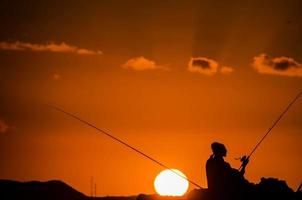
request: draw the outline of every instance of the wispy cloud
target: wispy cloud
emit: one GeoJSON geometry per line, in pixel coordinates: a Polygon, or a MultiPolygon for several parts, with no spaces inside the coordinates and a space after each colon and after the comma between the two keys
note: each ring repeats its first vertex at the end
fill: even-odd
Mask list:
{"type": "Polygon", "coordinates": [[[223,74],[229,74],[235,70],[231,67],[224,66],[220,67],[219,63],[215,60],[204,57],[192,57],[189,62],[188,65],[188,71],[202,74],[206,75],[211,76],[219,72],[223,74]]]}
{"type": "Polygon", "coordinates": [[[79,47],[67,44],[65,42],[59,43],[57,44],[52,42],[50,43],[41,44],[37,44],[26,42],[14,41],[16,42],[0,42],[0,50],[22,51],[29,51],[46,52],[67,53],[73,53],[81,55],[101,55],[102,53],[101,51],[97,50],[98,51],[88,49],[80,48],[79,47]]]}
{"type": "Polygon", "coordinates": [[[299,63],[292,58],[286,57],[283,56],[279,57],[272,58],[266,54],[261,54],[255,57],[254,57],[252,65],[258,72],[258,73],[265,74],[288,76],[294,77],[294,76],[298,77],[302,77],[302,64],[299,63]]]}
{"type": "Polygon", "coordinates": [[[8,124],[2,119],[0,117],[0,133],[5,133],[9,128],[8,124]]]}
{"type": "Polygon", "coordinates": [[[227,66],[222,66],[220,70],[220,73],[225,74],[229,74],[233,72],[234,70],[234,68],[227,66]]]}
{"type": "Polygon", "coordinates": [[[138,71],[151,70],[161,69],[162,70],[168,70],[168,68],[164,66],[159,65],[154,61],[147,59],[146,58],[141,56],[142,57],[137,57],[130,59],[124,64],[121,66],[126,69],[130,69],[138,71]]]}

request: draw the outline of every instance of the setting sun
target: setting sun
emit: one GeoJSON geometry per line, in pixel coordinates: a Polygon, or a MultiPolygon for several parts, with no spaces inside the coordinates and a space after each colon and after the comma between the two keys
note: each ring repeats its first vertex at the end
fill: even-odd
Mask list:
{"type": "Polygon", "coordinates": [[[0,200],[30,199],[65,200],[72,198],[78,200],[178,200],[269,199],[274,200],[301,199],[302,191],[296,192],[301,183],[302,171],[302,0],[228,0],[106,0],[91,1],[59,0],[0,0],[0,162],[0,200]],[[282,194],[291,195],[283,199],[282,194]]]}
{"type": "MultiPolygon", "coordinates": [[[[177,175],[170,170],[167,169],[160,172],[155,179],[154,184],[155,189],[158,194],[162,196],[181,196],[185,194],[188,189],[189,184],[187,180],[177,175]]],[[[175,172],[180,175],[184,177],[186,177],[182,172],[176,169],[171,169],[175,172]]]]}

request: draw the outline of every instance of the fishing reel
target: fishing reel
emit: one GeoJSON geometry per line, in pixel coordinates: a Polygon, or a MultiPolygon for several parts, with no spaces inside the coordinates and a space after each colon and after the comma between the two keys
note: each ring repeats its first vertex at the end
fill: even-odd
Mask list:
{"type": "Polygon", "coordinates": [[[234,159],[236,160],[240,160],[241,164],[240,168],[238,169],[241,170],[241,169],[246,167],[249,161],[249,156],[245,156],[244,154],[244,156],[237,158],[234,159]]]}
{"type": "Polygon", "coordinates": [[[234,159],[236,160],[241,160],[239,161],[243,163],[248,162],[249,158],[247,156],[244,156],[240,157],[234,159]]]}

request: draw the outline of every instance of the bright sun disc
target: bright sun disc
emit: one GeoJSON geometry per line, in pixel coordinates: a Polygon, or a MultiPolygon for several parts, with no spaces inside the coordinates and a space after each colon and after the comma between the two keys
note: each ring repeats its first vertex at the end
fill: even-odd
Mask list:
{"type": "Polygon", "coordinates": [[[188,189],[189,184],[187,180],[177,175],[178,174],[186,178],[186,176],[180,171],[176,169],[172,169],[173,171],[177,173],[177,174],[174,173],[170,170],[167,169],[160,172],[155,179],[154,184],[155,189],[158,194],[162,196],[181,196],[185,194],[188,189]]]}

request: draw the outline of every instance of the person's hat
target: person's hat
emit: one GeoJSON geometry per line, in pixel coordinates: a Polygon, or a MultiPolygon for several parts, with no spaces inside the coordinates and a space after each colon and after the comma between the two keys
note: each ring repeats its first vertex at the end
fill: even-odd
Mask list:
{"type": "Polygon", "coordinates": [[[224,144],[216,142],[214,142],[211,144],[211,148],[212,150],[214,155],[221,154],[221,153],[225,153],[226,151],[226,146],[225,148],[224,144]]]}

